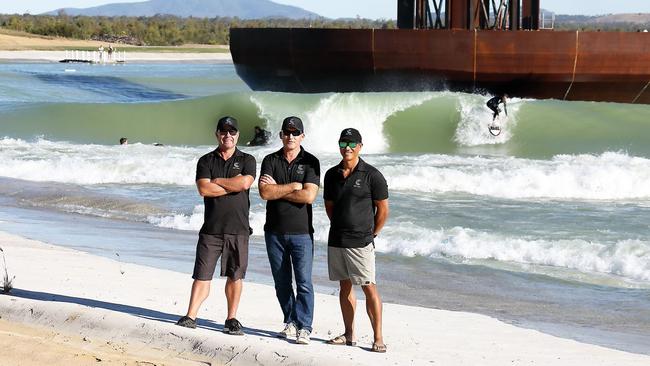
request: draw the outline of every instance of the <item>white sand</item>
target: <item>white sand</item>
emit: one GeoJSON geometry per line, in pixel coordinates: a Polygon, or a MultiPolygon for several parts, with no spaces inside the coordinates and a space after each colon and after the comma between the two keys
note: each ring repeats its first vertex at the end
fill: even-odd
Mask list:
{"type": "MultiPolygon", "coordinates": [[[[128,51],[126,54],[126,62],[154,62],[175,61],[226,62],[232,62],[232,58],[230,53],[218,53],[214,52],[200,53],[180,53],[134,52],[128,51]]],[[[31,50],[13,51],[6,51],[0,51],[0,60],[11,61],[25,60],[28,61],[40,61],[57,62],[66,58],[66,51],[35,51],[31,50]]]]}
{"type": "Polygon", "coordinates": [[[282,317],[272,287],[246,282],[238,317],[247,329],[244,337],[229,336],[220,332],[225,315],[225,305],[222,280],[214,280],[212,293],[199,314],[201,328],[194,330],[179,327],[172,324],[186,309],[191,281],[190,275],[124,263],[30,240],[0,232],[0,247],[4,249],[10,274],[16,276],[12,295],[0,295],[0,313],[3,321],[47,327],[59,333],[116,344],[137,354],[138,350],[155,349],[181,359],[203,359],[216,364],[309,365],[571,365],[599,366],[650,365],[650,356],[633,354],[555,337],[532,330],[518,328],[483,315],[386,304],[384,311],[384,327],[388,353],[378,354],[367,351],[371,341],[371,331],[362,300],[358,306],[357,331],[361,347],[331,346],[324,344],[324,340],[340,333],[342,329],[337,297],[317,294],[312,344],[306,346],[298,345],[274,337],[276,331],[280,330],[282,317]]]}

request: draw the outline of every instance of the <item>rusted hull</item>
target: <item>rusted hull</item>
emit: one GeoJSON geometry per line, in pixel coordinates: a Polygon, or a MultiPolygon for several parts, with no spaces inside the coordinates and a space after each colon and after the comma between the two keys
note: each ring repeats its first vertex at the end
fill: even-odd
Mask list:
{"type": "Polygon", "coordinates": [[[309,29],[232,29],[230,47],[237,73],[254,90],[306,93],[337,92],[450,90],[477,93],[506,93],[516,97],[650,104],[650,35],[646,33],[522,31],[309,29]]]}

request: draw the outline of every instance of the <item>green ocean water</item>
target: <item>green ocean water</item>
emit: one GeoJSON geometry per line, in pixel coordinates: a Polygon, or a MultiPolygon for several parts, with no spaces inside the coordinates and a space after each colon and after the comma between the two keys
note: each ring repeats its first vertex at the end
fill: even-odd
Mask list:
{"type": "MultiPolygon", "coordinates": [[[[559,154],[597,154],[609,151],[618,151],[637,156],[650,157],[650,106],[601,103],[519,100],[510,102],[511,113],[504,130],[511,137],[504,141],[495,139],[486,134],[490,116],[483,104],[485,97],[459,94],[431,93],[413,93],[418,102],[396,110],[374,114],[386,120],[369,121],[374,128],[383,130],[386,145],[381,147],[381,151],[397,153],[486,154],[546,158],[559,154]],[[483,139],[466,140],[460,133],[475,134],[479,130],[483,139]],[[465,131],[460,128],[464,125],[472,127],[465,131]]],[[[302,116],[310,125],[355,125],[354,116],[346,121],[332,120],[326,116],[309,117],[330,101],[332,95],[300,95],[245,92],[235,92],[191,99],[146,103],[35,103],[8,110],[0,110],[0,134],[30,139],[38,135],[47,139],[86,143],[112,144],[122,136],[145,143],[158,142],[173,145],[205,145],[214,142],[212,134],[196,132],[212,130],[216,116],[228,114],[235,116],[240,120],[243,141],[248,141],[252,136],[253,126],[258,125],[274,131],[279,131],[280,113],[275,121],[264,114],[272,109],[281,110],[286,114],[302,116]]],[[[340,109],[346,109],[353,99],[357,114],[367,109],[366,119],[374,117],[373,111],[389,102],[395,95],[351,95],[339,97],[340,109]]],[[[327,107],[336,110],[337,106],[327,107]]]]}

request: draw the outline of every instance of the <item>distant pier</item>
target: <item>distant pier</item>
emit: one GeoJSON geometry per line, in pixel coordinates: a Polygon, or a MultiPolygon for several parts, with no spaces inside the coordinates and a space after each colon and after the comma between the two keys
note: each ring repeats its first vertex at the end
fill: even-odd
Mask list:
{"type": "Polygon", "coordinates": [[[65,58],[58,62],[65,63],[78,63],[101,64],[121,64],[126,62],[126,51],[117,51],[109,52],[105,50],[101,51],[73,50],[65,50],[65,58]]]}

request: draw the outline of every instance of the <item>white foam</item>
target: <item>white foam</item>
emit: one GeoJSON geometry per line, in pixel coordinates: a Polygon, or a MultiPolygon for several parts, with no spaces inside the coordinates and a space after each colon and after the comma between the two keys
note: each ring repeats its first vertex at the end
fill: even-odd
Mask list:
{"type": "MultiPolygon", "coordinates": [[[[585,273],[614,275],[637,281],[650,281],[650,242],[639,240],[623,240],[613,243],[591,242],[579,239],[541,240],[525,237],[510,237],[499,234],[482,232],[467,228],[460,227],[435,229],[420,227],[412,223],[398,220],[396,225],[390,221],[376,242],[378,252],[393,253],[409,257],[420,256],[438,258],[450,258],[462,262],[469,260],[492,260],[496,262],[546,266],[579,271],[585,273]]],[[[202,225],[204,209],[202,205],[197,205],[190,215],[177,214],[163,217],[149,217],[149,222],[157,226],[172,229],[198,231],[202,225]]],[[[314,209],[315,241],[327,243],[329,221],[322,207],[317,205],[314,209]]],[[[251,206],[250,223],[254,231],[253,235],[259,237],[264,235],[265,209],[263,203],[251,206]]]]}
{"type": "Polygon", "coordinates": [[[493,118],[492,111],[486,107],[486,103],[491,96],[471,95],[458,93],[458,108],[460,115],[460,119],[453,139],[460,145],[469,146],[503,144],[510,140],[513,136],[513,130],[517,123],[517,116],[521,103],[521,99],[509,99],[507,105],[508,115],[506,116],[504,111],[493,123],[493,118]],[[488,130],[488,126],[494,123],[501,127],[501,133],[497,136],[492,136],[488,130]]]}
{"type": "Polygon", "coordinates": [[[620,276],[639,281],[650,281],[650,242],[639,240],[623,240],[613,243],[590,242],[578,239],[554,240],[537,240],[529,238],[515,237],[476,231],[471,229],[459,227],[435,230],[419,227],[407,222],[402,222],[397,226],[388,225],[377,240],[377,250],[381,252],[390,252],[412,257],[417,256],[444,258],[456,258],[462,261],[466,259],[485,259],[498,261],[558,267],[571,269],[586,273],[600,273],[620,276]]]}
{"type": "Polygon", "coordinates": [[[132,144],[123,146],[87,145],[72,144],[65,142],[53,142],[42,139],[32,142],[6,138],[0,141],[0,176],[35,181],[49,181],[79,184],[132,183],[174,184],[187,185],[194,184],[195,166],[198,157],[210,150],[210,148],[157,147],[152,145],[132,144]]]}
{"type": "Polygon", "coordinates": [[[520,199],[537,198],[608,200],[650,198],[650,160],[619,153],[610,152],[599,155],[559,155],[550,160],[537,160],[496,157],[469,157],[438,155],[424,155],[412,158],[407,161],[398,157],[380,157],[376,159],[392,190],[405,190],[432,193],[442,193],[459,192],[504,198],[520,199]]]}
{"type": "MultiPolygon", "coordinates": [[[[204,209],[204,205],[197,205],[191,214],[174,214],[161,217],[157,216],[149,216],[147,221],[152,224],[160,227],[178,230],[199,231],[203,223],[204,209]]],[[[253,236],[264,236],[264,224],[266,220],[266,209],[264,203],[251,204],[249,219],[250,226],[253,230],[253,236]]],[[[329,221],[324,210],[320,207],[314,207],[313,224],[315,229],[314,238],[318,241],[327,241],[329,225],[329,221]]]]}
{"type": "MultiPolygon", "coordinates": [[[[380,169],[387,179],[391,191],[412,191],[437,194],[458,192],[503,198],[520,199],[540,198],[606,200],[650,199],[650,160],[609,151],[600,155],[559,155],[549,160],[537,160],[503,157],[428,155],[411,156],[395,155],[369,155],[364,158],[380,169]]],[[[6,138],[0,140],[0,176],[35,181],[49,181],[87,185],[112,183],[121,184],[169,184],[187,186],[194,185],[195,170],[197,158],[210,151],[214,147],[182,147],[133,144],[123,146],[81,145],[64,142],[53,142],[41,139],[34,142],[6,138]]],[[[324,171],[340,159],[335,153],[318,153],[324,171]]],[[[256,157],[258,163],[273,147],[245,149],[256,157]]]]}
{"type": "Polygon", "coordinates": [[[203,223],[204,215],[204,205],[198,205],[194,207],[192,214],[187,215],[183,214],[174,214],[162,217],[154,216],[148,216],[147,221],[152,224],[159,227],[178,230],[199,231],[203,223]]]}
{"type": "MultiPolygon", "coordinates": [[[[389,145],[383,130],[383,124],[393,114],[411,107],[419,105],[430,99],[444,95],[443,93],[392,93],[388,95],[381,93],[337,93],[321,97],[312,107],[306,108],[305,114],[300,116],[304,123],[307,137],[304,142],[305,147],[313,152],[331,152],[336,145],[341,131],[349,126],[358,129],[363,136],[365,153],[380,153],[388,151],[389,145]]],[[[251,97],[251,101],[258,107],[260,117],[268,121],[267,127],[276,132],[280,131],[281,121],[291,113],[289,107],[293,97],[289,94],[265,93],[254,93],[251,97]]]]}

